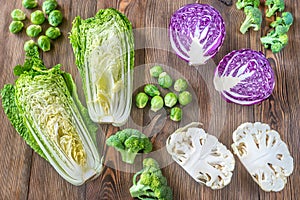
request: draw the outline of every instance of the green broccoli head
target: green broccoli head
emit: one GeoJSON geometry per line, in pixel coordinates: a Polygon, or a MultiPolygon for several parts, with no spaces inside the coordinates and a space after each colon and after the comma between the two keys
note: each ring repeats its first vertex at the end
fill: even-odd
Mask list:
{"type": "Polygon", "coordinates": [[[274,28],[279,25],[285,26],[289,28],[293,23],[293,15],[289,12],[283,12],[281,17],[278,16],[277,18],[276,16],[276,20],[271,23],[270,26],[274,28]]]}
{"type": "Polygon", "coordinates": [[[135,158],[138,153],[148,153],[152,151],[152,144],[148,137],[146,136],[142,133],[137,130],[133,129],[125,129],[123,130],[118,132],[114,135],[110,136],[106,141],[106,144],[113,147],[118,151],[121,153],[122,160],[127,163],[132,164],[134,163],[135,158]]]}
{"type": "Polygon", "coordinates": [[[261,38],[261,41],[265,48],[270,48],[273,53],[277,53],[279,52],[287,45],[288,41],[288,35],[286,33],[281,35],[280,35],[275,31],[273,30],[265,36],[261,38]]]}
{"type": "Polygon", "coordinates": [[[130,189],[131,196],[134,197],[141,199],[146,199],[144,198],[150,199],[167,200],[171,200],[172,198],[172,192],[171,188],[167,185],[167,181],[165,177],[163,175],[160,169],[158,164],[155,160],[151,158],[148,158],[143,161],[143,164],[144,168],[139,172],[134,175],[133,180],[133,185],[130,189]],[[140,178],[137,182],[137,178],[140,174],[140,178]]]}
{"type": "Polygon", "coordinates": [[[236,5],[237,9],[241,9],[247,6],[250,6],[258,8],[260,4],[260,0],[238,0],[236,3],[236,5]]]}
{"type": "Polygon", "coordinates": [[[260,9],[254,7],[248,6],[244,8],[244,11],[246,15],[246,18],[242,25],[241,24],[240,31],[241,33],[245,34],[250,27],[254,28],[253,29],[253,30],[258,31],[260,29],[262,21],[262,14],[260,10],[260,9]]]}
{"type": "Polygon", "coordinates": [[[273,16],[277,11],[283,12],[282,11],[284,10],[285,6],[284,0],[266,0],[265,5],[269,7],[268,8],[266,12],[266,16],[269,17],[273,16]]]}

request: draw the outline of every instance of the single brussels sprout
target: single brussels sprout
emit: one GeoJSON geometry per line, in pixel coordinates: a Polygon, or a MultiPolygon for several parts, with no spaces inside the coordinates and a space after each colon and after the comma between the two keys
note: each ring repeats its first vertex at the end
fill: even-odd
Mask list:
{"type": "Polygon", "coordinates": [[[159,90],[155,85],[151,84],[147,84],[144,88],[144,92],[148,95],[152,97],[160,95],[160,91],[159,90]]]}
{"type": "Polygon", "coordinates": [[[25,14],[22,10],[19,9],[15,9],[11,12],[11,16],[13,20],[17,21],[21,21],[26,19],[26,15],[25,14]]]}
{"type": "Polygon", "coordinates": [[[39,37],[37,42],[39,47],[45,52],[45,51],[49,51],[51,46],[50,39],[46,36],[43,35],[39,37]]]}
{"type": "Polygon", "coordinates": [[[174,87],[175,91],[180,92],[181,92],[187,89],[188,85],[186,80],[181,78],[177,80],[176,80],[174,84],[174,87]]]}
{"type": "Polygon", "coordinates": [[[164,104],[163,98],[160,96],[154,96],[151,100],[151,110],[155,112],[156,112],[162,108],[164,104]]]}
{"type": "Polygon", "coordinates": [[[23,0],[22,3],[22,4],[25,8],[30,9],[37,7],[38,4],[36,0],[23,0]]]}
{"type": "Polygon", "coordinates": [[[177,95],[172,92],[170,92],[166,94],[164,98],[165,105],[170,108],[172,108],[175,104],[176,106],[177,100],[177,95]]]}
{"type": "Polygon", "coordinates": [[[34,48],[34,46],[38,46],[37,45],[33,40],[29,40],[25,42],[24,45],[24,51],[27,52],[34,48]]]}
{"type": "Polygon", "coordinates": [[[149,99],[149,97],[143,92],[141,92],[137,94],[136,99],[136,106],[139,108],[144,108],[146,106],[149,99]]]}
{"type": "Polygon", "coordinates": [[[56,8],[57,6],[58,5],[56,0],[48,0],[44,1],[42,5],[42,9],[45,14],[48,14],[56,8]]]}
{"type": "Polygon", "coordinates": [[[14,34],[19,32],[23,29],[24,25],[21,21],[12,21],[9,27],[9,31],[12,33],[14,33],[14,34]]]}
{"type": "Polygon", "coordinates": [[[45,17],[43,12],[39,10],[37,10],[31,13],[31,22],[34,24],[38,25],[42,24],[45,20],[45,17]]]}
{"type": "Polygon", "coordinates": [[[30,37],[37,37],[42,31],[42,27],[39,25],[31,25],[29,26],[28,26],[26,30],[26,34],[30,37]]]}
{"type": "Polygon", "coordinates": [[[192,101],[192,94],[191,96],[190,92],[186,91],[184,91],[180,93],[178,99],[179,103],[183,106],[187,105],[188,104],[192,101]]]}
{"type": "Polygon", "coordinates": [[[176,121],[177,122],[181,120],[182,118],[182,109],[178,107],[175,107],[171,109],[170,114],[170,118],[172,121],[176,121]]]}
{"type": "Polygon", "coordinates": [[[173,81],[171,77],[165,72],[164,72],[160,74],[158,80],[158,84],[163,88],[170,88],[172,85],[173,81]]]}
{"type": "Polygon", "coordinates": [[[158,66],[153,66],[150,70],[150,75],[153,77],[158,78],[159,76],[163,71],[162,67],[157,65],[158,66]]]}
{"type": "Polygon", "coordinates": [[[55,10],[51,11],[48,17],[49,24],[52,26],[57,26],[61,23],[63,18],[62,13],[58,10],[55,10]]]}
{"type": "Polygon", "coordinates": [[[53,39],[53,40],[57,38],[61,35],[60,29],[56,27],[50,27],[46,30],[45,34],[48,38],[53,39]]]}

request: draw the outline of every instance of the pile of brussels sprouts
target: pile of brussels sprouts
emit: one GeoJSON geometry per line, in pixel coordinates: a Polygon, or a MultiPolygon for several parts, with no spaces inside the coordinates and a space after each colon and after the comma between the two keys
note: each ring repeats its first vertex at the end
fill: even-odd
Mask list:
{"type": "MultiPolygon", "coordinates": [[[[188,84],[186,80],[182,78],[179,79],[174,82],[174,90],[177,92],[175,93],[171,91],[167,93],[163,98],[161,95],[161,93],[157,86],[153,84],[147,84],[144,88],[144,92],[140,92],[135,96],[136,104],[137,108],[145,108],[149,100],[150,100],[151,111],[157,112],[164,107],[170,108],[170,119],[174,121],[180,121],[182,117],[182,106],[186,106],[188,104],[192,101],[192,96],[190,92],[186,91],[188,84]],[[175,106],[179,103],[180,106],[175,106]]],[[[173,80],[170,75],[163,71],[162,66],[153,66],[150,70],[150,74],[152,77],[157,78],[158,84],[161,87],[165,89],[170,89],[173,84],[173,80]]]]}
{"type": "MultiPolygon", "coordinates": [[[[43,51],[49,51],[51,47],[50,39],[54,40],[61,35],[61,30],[57,27],[62,21],[63,17],[61,12],[56,9],[58,5],[56,0],[45,0],[42,5],[42,10],[37,10],[31,13],[30,18],[31,23],[26,29],[26,33],[29,37],[34,38],[38,37],[37,43],[32,39],[25,42],[24,46],[24,50],[27,51],[34,46],[38,45],[43,51]],[[45,35],[39,36],[42,31],[42,25],[46,20],[47,18],[50,26],[45,32],[45,35]]],[[[23,11],[19,9],[12,10],[11,16],[13,20],[9,27],[10,32],[15,34],[20,32],[23,28],[25,23],[21,22],[26,19],[26,15],[23,11]]],[[[22,5],[27,9],[31,9],[35,8],[39,5],[36,0],[23,0],[22,5]]]]}

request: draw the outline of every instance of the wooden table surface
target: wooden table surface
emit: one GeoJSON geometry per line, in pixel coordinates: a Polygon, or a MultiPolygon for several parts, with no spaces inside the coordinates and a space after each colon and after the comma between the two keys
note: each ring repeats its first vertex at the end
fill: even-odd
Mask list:
{"type": "MultiPolygon", "coordinates": [[[[300,109],[299,77],[300,73],[299,63],[300,55],[300,26],[298,22],[300,14],[299,1],[286,0],[286,10],[294,13],[295,21],[288,34],[290,41],[287,47],[281,52],[275,55],[263,48],[258,39],[268,31],[268,25],[272,19],[264,18],[261,30],[257,32],[251,31],[244,35],[239,33],[239,27],[244,17],[243,13],[234,6],[227,6],[217,0],[201,0],[197,2],[210,4],[220,11],[226,23],[226,36],[224,44],[217,55],[205,65],[197,68],[188,66],[186,62],[179,59],[171,50],[167,36],[167,28],[171,14],[180,7],[186,4],[196,2],[189,0],[108,0],[89,1],[73,0],[65,1],[59,0],[60,9],[64,16],[64,21],[60,28],[63,34],[58,40],[54,41],[52,51],[41,54],[45,63],[49,67],[59,63],[63,64],[63,70],[70,72],[79,84],[80,80],[74,61],[74,57],[67,33],[71,30],[73,17],[79,15],[83,18],[91,17],[100,9],[111,7],[116,8],[127,15],[133,26],[135,34],[135,59],[134,90],[135,94],[140,90],[143,84],[155,81],[149,77],[148,68],[155,64],[161,64],[174,77],[185,77],[189,82],[190,86],[189,90],[194,94],[193,103],[183,109],[184,119],[179,123],[171,122],[164,111],[155,115],[147,109],[139,110],[133,106],[129,122],[123,128],[128,127],[137,128],[152,138],[154,145],[154,153],[150,155],[154,157],[162,164],[162,169],[174,194],[174,199],[190,200],[203,199],[299,199],[300,189],[300,175],[299,171],[300,157],[299,149],[300,109]],[[214,191],[197,183],[178,165],[172,161],[165,150],[165,140],[174,130],[193,121],[200,121],[208,132],[218,137],[221,142],[230,148],[232,133],[241,123],[259,121],[266,123],[279,132],[283,140],[287,143],[295,164],[294,172],[289,178],[286,186],[283,191],[276,193],[269,193],[262,191],[250,176],[237,158],[234,172],[231,183],[223,189],[214,191]],[[276,74],[276,85],[273,93],[269,99],[258,105],[252,106],[241,106],[224,102],[213,87],[212,80],[214,69],[221,58],[231,51],[239,48],[248,48],[264,52],[269,60],[276,74]]],[[[141,168],[141,157],[137,158],[136,166],[123,165],[118,154],[111,148],[106,147],[104,140],[119,129],[110,125],[101,125],[98,136],[99,150],[104,157],[104,167],[102,173],[97,179],[78,187],[74,186],[63,180],[49,164],[30,149],[16,132],[4,114],[3,109],[0,109],[1,130],[0,135],[0,199],[6,200],[27,199],[68,199],[73,200],[90,199],[118,199],[122,200],[131,199],[129,189],[132,184],[132,174],[141,168]]],[[[7,30],[11,21],[10,12],[15,8],[21,8],[29,16],[30,11],[21,7],[21,0],[13,1],[6,1],[2,0],[0,16],[0,88],[6,83],[13,83],[15,79],[12,70],[15,65],[23,63],[24,58],[23,43],[28,39],[24,30],[19,34],[13,35],[7,30]]],[[[80,97],[84,101],[81,89],[80,97]]],[[[27,19],[26,26],[30,23],[27,19]]]]}

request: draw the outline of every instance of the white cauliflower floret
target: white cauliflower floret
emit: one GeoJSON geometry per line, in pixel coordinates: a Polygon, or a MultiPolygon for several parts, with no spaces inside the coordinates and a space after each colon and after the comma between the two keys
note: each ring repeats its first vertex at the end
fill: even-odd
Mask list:
{"type": "Polygon", "coordinates": [[[269,125],[258,122],[254,123],[245,123],[241,125],[234,131],[233,136],[233,142],[232,147],[234,152],[239,158],[256,183],[265,191],[279,191],[283,189],[287,181],[287,177],[292,173],[293,169],[293,159],[291,156],[286,144],[282,141],[279,134],[275,131],[270,129],[269,125]]]}
{"type": "Polygon", "coordinates": [[[179,129],[174,133],[167,138],[167,150],[174,160],[188,172],[197,182],[202,183],[209,187],[213,189],[220,189],[229,184],[230,183],[235,162],[232,154],[224,145],[220,143],[216,137],[208,134],[202,129],[197,127],[200,123],[193,123],[183,128],[179,129]]]}

